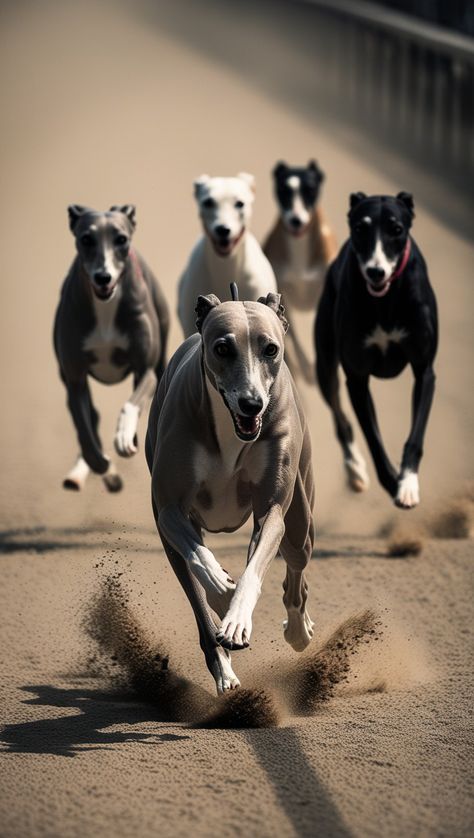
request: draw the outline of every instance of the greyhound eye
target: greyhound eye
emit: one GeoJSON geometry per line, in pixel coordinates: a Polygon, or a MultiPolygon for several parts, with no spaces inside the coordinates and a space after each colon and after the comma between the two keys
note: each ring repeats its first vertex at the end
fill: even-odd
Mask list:
{"type": "Polygon", "coordinates": [[[206,209],[211,209],[215,208],[216,204],[216,202],[211,197],[207,198],[202,202],[202,206],[206,209]]]}
{"type": "Polygon", "coordinates": [[[400,224],[395,222],[390,225],[389,229],[389,233],[394,236],[398,236],[402,234],[404,227],[400,224]]]}
{"type": "Polygon", "coordinates": [[[244,202],[240,200],[237,200],[234,205],[236,207],[234,208],[240,209],[244,208],[244,202]]]}
{"type": "Polygon", "coordinates": [[[230,349],[227,343],[223,342],[220,342],[215,345],[214,350],[215,354],[219,357],[228,357],[230,353],[230,349]]]}
{"type": "Polygon", "coordinates": [[[273,358],[274,357],[278,354],[278,347],[276,344],[270,343],[265,347],[264,354],[265,356],[273,358]]]}
{"type": "Polygon", "coordinates": [[[368,227],[368,225],[364,222],[360,222],[355,225],[353,232],[354,232],[356,236],[361,236],[367,231],[368,227]]]}
{"type": "Polygon", "coordinates": [[[82,244],[86,247],[90,247],[93,244],[94,240],[92,235],[88,233],[86,233],[82,235],[80,240],[82,244]]]}
{"type": "Polygon", "coordinates": [[[118,246],[123,246],[127,244],[128,240],[127,236],[123,234],[121,234],[116,237],[115,242],[118,246]]]}

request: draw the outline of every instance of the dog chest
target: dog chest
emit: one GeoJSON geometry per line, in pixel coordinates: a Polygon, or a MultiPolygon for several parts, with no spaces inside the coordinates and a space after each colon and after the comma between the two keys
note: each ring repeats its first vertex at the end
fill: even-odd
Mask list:
{"type": "Polygon", "coordinates": [[[383,355],[387,354],[390,344],[399,344],[408,337],[407,329],[396,327],[390,330],[384,330],[378,323],[371,333],[366,336],[364,341],[364,345],[366,348],[377,347],[383,355]]]}
{"type": "Polygon", "coordinates": [[[129,340],[126,334],[119,331],[116,325],[116,318],[117,310],[120,299],[119,288],[113,299],[106,303],[94,300],[94,312],[96,320],[94,328],[86,337],[83,344],[83,349],[91,355],[91,359],[89,368],[92,375],[101,382],[109,384],[121,381],[124,377],[128,369],[128,364],[124,356],[129,347],[129,340]]]}

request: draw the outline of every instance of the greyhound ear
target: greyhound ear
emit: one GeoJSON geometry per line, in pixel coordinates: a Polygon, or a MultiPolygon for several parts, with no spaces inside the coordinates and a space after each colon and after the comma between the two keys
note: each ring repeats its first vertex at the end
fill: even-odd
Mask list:
{"type": "Polygon", "coordinates": [[[273,176],[277,179],[281,177],[287,172],[289,168],[286,162],[280,161],[275,165],[272,171],[273,176]]]}
{"type": "Polygon", "coordinates": [[[268,296],[258,298],[257,302],[266,305],[272,309],[280,320],[282,324],[284,332],[287,332],[289,324],[284,314],[285,310],[281,302],[281,294],[271,292],[266,295],[268,296]]]}
{"type": "Polygon", "coordinates": [[[256,185],[255,178],[252,174],[245,172],[239,172],[237,177],[244,181],[250,188],[254,194],[256,190],[256,185]]]}
{"type": "Polygon", "coordinates": [[[130,204],[126,204],[121,206],[115,205],[109,208],[111,212],[120,212],[127,216],[134,230],[136,226],[136,209],[134,205],[130,204]]]}
{"type": "Polygon", "coordinates": [[[350,208],[351,210],[355,208],[360,202],[366,198],[368,198],[366,194],[362,192],[358,192],[356,193],[352,193],[351,192],[349,201],[350,203],[350,208]]]}
{"type": "Polygon", "coordinates": [[[319,167],[318,163],[312,158],[308,163],[307,167],[310,171],[314,172],[319,183],[323,182],[325,178],[325,174],[323,172],[319,167]]]}
{"type": "Polygon", "coordinates": [[[195,310],[197,314],[196,327],[201,334],[203,323],[209,312],[214,308],[218,306],[221,302],[218,297],[212,294],[206,296],[200,295],[198,296],[197,303],[195,310]]]}
{"type": "Polygon", "coordinates": [[[398,193],[396,197],[400,202],[404,204],[405,208],[408,210],[411,219],[415,216],[414,209],[414,202],[412,194],[404,191],[398,193]]]}
{"type": "Polygon", "coordinates": [[[193,181],[194,193],[195,198],[199,199],[202,189],[208,184],[210,180],[210,176],[207,174],[202,174],[197,178],[193,181]]]}
{"type": "Polygon", "coordinates": [[[68,213],[70,230],[73,232],[76,224],[80,217],[86,212],[87,212],[87,208],[83,206],[75,204],[70,204],[67,209],[68,213]]]}

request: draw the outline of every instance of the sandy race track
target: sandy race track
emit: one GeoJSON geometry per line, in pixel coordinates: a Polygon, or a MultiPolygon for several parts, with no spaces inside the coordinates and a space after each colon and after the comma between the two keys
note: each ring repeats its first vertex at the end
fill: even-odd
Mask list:
{"type": "MultiPolygon", "coordinates": [[[[331,133],[313,109],[272,88],[272,70],[281,60],[304,76],[304,60],[280,26],[268,33],[264,18],[245,2],[234,20],[225,20],[215,2],[106,3],[25,2],[2,7],[2,340],[1,625],[0,834],[6,838],[89,838],[205,835],[234,836],[458,836],[472,834],[472,540],[433,537],[450,533],[438,522],[456,494],[458,519],[467,525],[473,508],[465,489],[472,474],[472,245],[444,225],[419,201],[414,233],[428,260],[441,312],[441,347],[437,363],[438,385],[421,472],[422,506],[416,513],[398,513],[375,483],[365,496],[348,495],[329,415],[314,388],[302,392],[310,419],[317,488],[317,545],[309,571],[311,616],[316,620],[317,639],[307,661],[308,671],[319,662],[324,677],[307,677],[283,639],[282,564],[277,560],[269,572],[257,610],[251,649],[234,655],[235,670],[262,704],[262,688],[280,716],[279,726],[260,729],[193,728],[189,724],[215,709],[213,686],[203,663],[191,612],[165,558],[151,516],[148,476],[142,449],[134,460],[120,463],[126,489],[110,496],[96,477],[78,494],[64,493],[60,482],[76,456],[76,444],[51,346],[52,320],[62,279],[74,253],[65,208],[71,201],[99,208],[130,201],[137,205],[137,245],[160,278],[173,313],[172,350],[181,339],[175,317],[177,278],[199,229],[191,196],[191,179],[203,171],[228,174],[247,169],[258,177],[253,230],[262,238],[274,218],[269,171],[278,157],[297,162],[316,156],[327,174],[323,204],[341,242],[345,234],[346,197],[352,189],[388,193],[417,188],[407,167],[404,183],[370,164],[370,148],[363,158],[331,133]],[[418,557],[388,558],[384,533],[392,525],[423,533],[424,549],[418,557]],[[367,609],[374,609],[376,626],[349,627],[348,658],[323,645],[332,631],[367,609]],[[169,656],[168,694],[139,676],[156,654],[169,656]],[[262,73],[253,80],[246,71],[246,54],[260,54],[262,73]],[[324,679],[345,675],[325,702],[324,679]],[[238,38],[242,39],[241,73],[235,59],[238,38]],[[226,61],[226,39],[231,39],[233,60],[226,61]],[[97,637],[109,652],[100,654],[97,637]]],[[[409,424],[409,374],[374,389],[388,448],[396,460],[409,424]]],[[[117,411],[129,390],[127,385],[93,388],[102,417],[102,435],[110,450],[117,411]]],[[[210,540],[222,562],[233,574],[243,567],[248,529],[210,540]]],[[[260,714],[271,722],[266,704],[260,714]]]]}

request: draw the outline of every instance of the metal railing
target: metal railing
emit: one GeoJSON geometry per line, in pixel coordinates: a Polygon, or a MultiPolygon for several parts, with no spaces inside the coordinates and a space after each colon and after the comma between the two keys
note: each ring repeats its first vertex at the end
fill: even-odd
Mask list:
{"type": "Polygon", "coordinates": [[[312,26],[314,34],[314,53],[318,69],[315,80],[315,92],[328,109],[347,114],[355,124],[388,141],[399,151],[454,181],[462,190],[472,190],[474,183],[474,39],[387,9],[374,3],[343,0],[293,0],[293,2],[311,4],[317,17],[312,26]]]}

